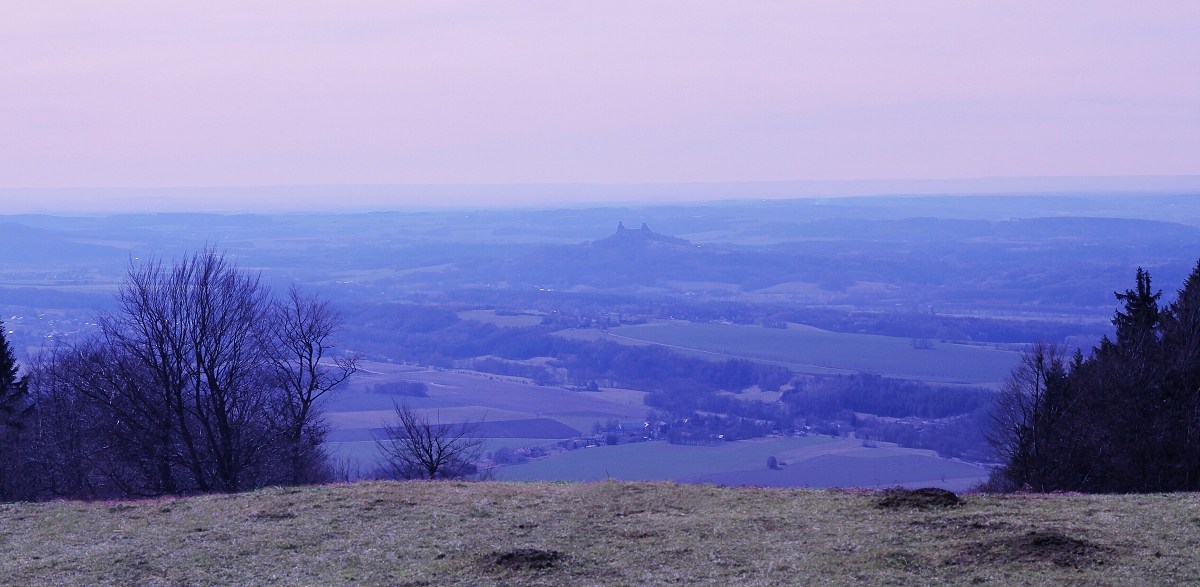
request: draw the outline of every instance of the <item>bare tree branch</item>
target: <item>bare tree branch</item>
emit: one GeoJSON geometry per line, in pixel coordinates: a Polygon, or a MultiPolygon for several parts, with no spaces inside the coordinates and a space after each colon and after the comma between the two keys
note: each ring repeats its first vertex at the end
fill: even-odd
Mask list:
{"type": "Polygon", "coordinates": [[[293,484],[308,482],[313,460],[324,460],[325,456],[319,448],[328,430],[320,415],[320,401],[329,392],[347,380],[357,369],[358,355],[328,357],[336,347],[334,337],[342,317],[326,301],[303,295],[297,287],[292,286],[285,300],[275,302],[272,308],[271,331],[273,342],[270,358],[277,384],[282,394],[274,416],[288,444],[288,457],[291,464],[293,484]]]}
{"type": "Polygon", "coordinates": [[[397,423],[384,426],[386,438],[376,440],[385,460],[384,476],[397,479],[455,479],[478,475],[478,462],[484,446],[484,439],[478,436],[481,423],[463,423],[443,424],[434,422],[410,408],[406,402],[394,405],[397,423]]]}

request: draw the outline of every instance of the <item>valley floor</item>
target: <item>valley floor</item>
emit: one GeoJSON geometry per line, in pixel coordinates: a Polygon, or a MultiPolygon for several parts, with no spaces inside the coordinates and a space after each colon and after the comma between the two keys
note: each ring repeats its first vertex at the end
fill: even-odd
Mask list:
{"type": "Polygon", "coordinates": [[[1200,583],[1200,494],[1101,496],[1057,495],[967,496],[959,507],[926,510],[882,508],[880,492],[746,488],[606,481],[595,483],[477,483],[379,482],[255,491],[250,493],[111,503],[0,504],[0,584],[7,585],[740,585],[1179,585],[1200,583]]]}

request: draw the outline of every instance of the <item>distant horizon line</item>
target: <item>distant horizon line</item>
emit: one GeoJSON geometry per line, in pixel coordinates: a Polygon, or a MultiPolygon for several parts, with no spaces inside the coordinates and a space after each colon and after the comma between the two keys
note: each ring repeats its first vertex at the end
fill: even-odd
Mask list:
{"type": "Polygon", "coordinates": [[[788,180],[764,180],[709,182],[547,183],[463,183],[419,184],[385,183],[282,184],[210,186],[140,187],[0,187],[0,215],[23,214],[108,214],[166,212],[250,213],[361,212],[420,209],[566,207],[606,205],[634,205],[691,204],[761,200],[870,197],[1072,196],[1166,195],[1200,194],[1200,175],[1115,175],[1111,176],[1002,176],[944,179],[788,180]]]}

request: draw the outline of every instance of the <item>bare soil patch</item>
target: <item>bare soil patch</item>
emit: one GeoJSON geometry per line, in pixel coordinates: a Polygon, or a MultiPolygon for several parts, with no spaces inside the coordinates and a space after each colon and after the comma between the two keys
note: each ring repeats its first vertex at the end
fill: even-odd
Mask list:
{"type": "Polygon", "coordinates": [[[1095,544],[1083,539],[1073,538],[1054,530],[1038,530],[1019,535],[1000,538],[968,545],[959,552],[958,556],[950,560],[947,564],[964,564],[1051,563],[1057,566],[1075,568],[1103,565],[1112,553],[1112,548],[1095,544]]]}
{"type": "Polygon", "coordinates": [[[912,490],[899,488],[885,491],[883,495],[877,502],[878,507],[886,509],[925,509],[951,507],[959,506],[963,502],[956,494],[944,489],[930,487],[912,490]]]}
{"type": "Polygon", "coordinates": [[[251,512],[249,517],[254,520],[282,520],[295,518],[296,514],[289,510],[281,508],[274,508],[265,510],[251,512]]]}
{"type": "Polygon", "coordinates": [[[559,551],[528,548],[521,548],[498,554],[493,559],[495,565],[511,570],[537,569],[536,570],[551,568],[563,558],[559,551]]]}

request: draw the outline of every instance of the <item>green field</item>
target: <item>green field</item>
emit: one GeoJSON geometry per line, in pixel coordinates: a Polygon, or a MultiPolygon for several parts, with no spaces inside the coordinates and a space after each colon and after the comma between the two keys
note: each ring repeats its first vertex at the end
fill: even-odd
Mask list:
{"type": "Polygon", "coordinates": [[[593,481],[609,478],[625,480],[676,480],[687,477],[756,467],[766,462],[767,457],[790,450],[836,442],[831,438],[813,437],[774,439],[768,442],[732,442],[709,446],[674,445],[663,441],[655,441],[579,449],[542,460],[498,469],[497,476],[502,479],[531,481],[536,480],[593,481]]]}
{"type": "Polygon", "coordinates": [[[665,345],[684,352],[700,353],[707,358],[740,357],[779,363],[799,372],[818,374],[865,372],[894,377],[944,383],[996,385],[1004,380],[1020,358],[1017,353],[982,347],[934,342],[931,349],[914,349],[911,339],[872,335],[837,333],[806,327],[777,329],[756,326],[660,321],[610,329],[609,336],[619,342],[624,339],[665,345]]]}
{"type": "Polygon", "coordinates": [[[591,430],[593,423],[614,419],[627,421],[644,419],[648,409],[641,400],[645,393],[625,390],[611,390],[603,392],[577,392],[555,387],[533,385],[511,378],[467,371],[445,371],[384,363],[364,361],[346,389],[333,395],[326,406],[328,421],[336,430],[357,430],[377,428],[394,418],[393,402],[407,402],[411,407],[432,419],[443,423],[485,420],[492,421],[549,418],[585,432],[591,430]],[[427,397],[402,397],[367,392],[375,385],[395,381],[424,382],[427,386],[427,397]]]}
{"type": "MultiPolygon", "coordinates": [[[[927,485],[963,490],[983,478],[987,473],[977,466],[940,458],[930,452],[895,447],[865,448],[857,441],[818,437],[772,438],[699,446],[672,445],[664,442],[648,442],[580,449],[523,464],[496,468],[498,479],[594,481],[609,478],[628,480],[669,480],[723,484],[801,487],[927,485]],[[768,455],[788,464],[775,472],[764,469],[768,455]]],[[[378,455],[368,429],[376,429],[394,417],[392,402],[402,400],[434,420],[442,422],[522,420],[532,418],[555,419],[587,434],[594,422],[640,420],[646,414],[641,392],[614,390],[592,393],[510,382],[477,373],[442,371],[366,361],[348,389],[331,400],[327,417],[335,431],[326,447],[333,456],[357,463],[365,474],[374,468],[378,455]],[[371,386],[388,381],[424,381],[428,386],[428,397],[402,398],[366,392],[371,386]]],[[[487,450],[554,443],[551,439],[489,439],[487,450]]]]}
{"type": "Polygon", "coordinates": [[[976,465],[940,458],[930,451],[907,449],[881,443],[879,448],[865,448],[860,441],[811,436],[796,438],[771,438],[723,443],[711,446],[675,445],[659,441],[579,449],[524,464],[497,468],[496,475],[498,479],[530,481],[594,481],[609,478],[624,480],[668,480],[739,485],[810,487],[887,487],[901,485],[937,486],[960,491],[986,478],[986,470],[976,465]],[[768,470],[765,463],[771,455],[784,464],[779,470],[768,470]]]}
{"type": "Polygon", "coordinates": [[[885,509],[877,492],[731,488],[663,483],[508,483],[374,482],[344,485],[267,489],[246,493],[118,502],[57,502],[0,504],[0,584],[18,586],[346,586],[522,585],[575,586],[994,585],[1167,586],[1200,584],[1200,498],[1195,494],[1151,495],[968,495],[959,507],[930,509],[885,509]]]}
{"type": "Polygon", "coordinates": [[[497,315],[496,310],[470,310],[458,312],[459,319],[468,320],[472,320],[494,324],[504,327],[523,327],[541,324],[542,320],[542,316],[529,314],[509,315],[497,315]]]}

